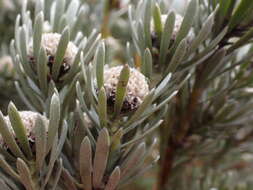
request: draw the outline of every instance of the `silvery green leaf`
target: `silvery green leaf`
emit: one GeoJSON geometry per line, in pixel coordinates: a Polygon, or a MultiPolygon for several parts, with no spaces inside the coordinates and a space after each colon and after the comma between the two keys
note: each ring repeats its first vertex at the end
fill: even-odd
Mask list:
{"type": "Polygon", "coordinates": [[[184,58],[184,56],[186,52],[187,43],[186,40],[182,40],[177,47],[175,52],[165,72],[166,73],[171,73],[175,72],[180,63],[182,63],[182,62],[184,58]]]}
{"type": "Polygon", "coordinates": [[[2,136],[4,141],[10,149],[13,154],[18,157],[22,157],[20,158],[25,159],[25,157],[24,155],[18,146],[14,138],[14,137],[10,131],[9,127],[6,122],[4,117],[1,111],[0,112],[0,132],[2,136]]]}
{"type": "Polygon", "coordinates": [[[206,40],[212,31],[212,28],[214,23],[214,19],[216,12],[216,11],[214,12],[210,15],[209,16],[203,24],[203,26],[200,31],[196,37],[190,45],[188,54],[190,55],[192,53],[198,48],[198,46],[206,40]]]}
{"type": "Polygon", "coordinates": [[[70,70],[61,78],[64,82],[64,84],[66,84],[76,75],[79,70],[80,66],[80,58],[82,49],[80,48],[77,53],[73,63],[71,66],[70,70]]]}
{"type": "MultiPolygon", "coordinates": [[[[42,35],[43,29],[44,17],[43,12],[41,12],[36,16],[35,21],[34,27],[33,40],[33,49],[34,55],[36,58],[39,57],[41,42],[42,35]]],[[[42,0],[38,0],[39,3],[42,0]]]]}
{"type": "Polygon", "coordinates": [[[8,186],[9,188],[10,186],[11,190],[19,190],[20,188],[20,186],[15,183],[13,179],[12,179],[7,175],[6,175],[2,172],[0,172],[0,177],[3,181],[4,179],[4,181],[8,186]]]}
{"type": "Polygon", "coordinates": [[[83,19],[86,15],[86,8],[85,10],[84,6],[80,6],[82,7],[80,8],[74,22],[72,23],[71,28],[71,32],[70,39],[74,39],[76,35],[80,30],[83,23],[83,19]]]}
{"type": "Polygon", "coordinates": [[[125,160],[122,164],[121,169],[120,167],[121,171],[121,179],[124,179],[132,170],[136,165],[142,158],[142,157],[145,153],[146,149],[146,147],[145,143],[140,143],[142,144],[139,144],[137,148],[128,156],[127,160],[125,160]]]}
{"type": "Polygon", "coordinates": [[[55,173],[55,177],[53,181],[52,190],[56,190],[59,180],[60,179],[63,168],[63,162],[61,158],[58,164],[57,169],[55,173]]]}
{"type": "Polygon", "coordinates": [[[140,117],[149,106],[150,105],[151,105],[155,94],[155,90],[154,89],[149,92],[149,93],[144,99],[142,103],[139,107],[135,112],[131,118],[126,122],[125,126],[127,126],[131,124],[135,121],[139,120],[140,117]]]}
{"type": "Polygon", "coordinates": [[[92,155],[92,151],[90,142],[88,137],[85,137],[81,145],[80,150],[80,160],[79,158],[80,166],[80,174],[83,185],[85,190],[92,190],[92,155]]]}
{"type": "MultiPolygon", "coordinates": [[[[16,158],[14,154],[11,154],[11,151],[7,152],[5,147],[0,146],[0,155],[1,155],[7,160],[13,163],[16,161],[16,158]]],[[[1,128],[0,130],[0,135],[1,133],[1,128]]]]}
{"type": "Polygon", "coordinates": [[[167,16],[163,30],[161,38],[161,42],[159,60],[159,64],[165,64],[167,54],[169,47],[172,34],[175,23],[175,14],[176,13],[172,12],[167,16]]]}
{"type": "Polygon", "coordinates": [[[30,102],[25,95],[20,86],[18,82],[16,80],[15,85],[15,87],[21,99],[29,109],[29,110],[34,111],[36,111],[36,109],[30,102]]]}
{"type": "Polygon", "coordinates": [[[102,127],[107,127],[107,100],[105,89],[103,87],[99,90],[98,97],[98,111],[100,122],[101,127],[104,128],[102,127]]]}
{"type": "Polygon", "coordinates": [[[79,115],[79,117],[81,121],[83,126],[84,126],[87,133],[92,142],[92,146],[94,146],[96,142],[89,128],[87,123],[86,122],[84,118],[83,112],[81,110],[80,105],[78,102],[77,104],[76,108],[77,106],[77,111],[79,115]]]}
{"type": "Polygon", "coordinates": [[[247,13],[248,15],[251,11],[252,13],[253,3],[251,0],[241,0],[239,3],[239,4],[235,10],[230,20],[229,21],[229,31],[232,31],[247,15],[247,13]]]}
{"type": "Polygon", "coordinates": [[[15,25],[15,42],[16,48],[19,53],[21,53],[20,44],[20,31],[19,26],[20,28],[20,23],[21,17],[19,13],[16,18],[15,25]]]}
{"type": "Polygon", "coordinates": [[[44,11],[44,2],[41,0],[36,0],[35,3],[35,14],[34,14],[36,18],[37,16],[38,15],[44,11]]]}
{"type": "Polygon", "coordinates": [[[105,187],[105,190],[116,190],[117,187],[119,183],[120,179],[120,168],[118,167],[116,167],[113,171],[109,178],[109,179],[105,187]]]}
{"type": "Polygon", "coordinates": [[[152,74],[152,70],[153,64],[152,55],[149,49],[146,49],[144,53],[144,59],[141,66],[142,70],[142,72],[147,78],[151,78],[152,74]]]}
{"type": "Polygon", "coordinates": [[[58,77],[61,65],[62,65],[62,63],[65,53],[66,50],[69,42],[69,28],[65,28],[63,32],[59,43],[57,49],[56,53],[55,62],[53,65],[52,70],[53,79],[56,81],[58,77]]]}
{"type": "Polygon", "coordinates": [[[47,173],[46,180],[45,178],[45,183],[46,185],[49,179],[52,174],[55,163],[59,156],[61,152],[67,136],[68,127],[66,121],[63,121],[63,124],[61,132],[59,141],[57,140],[58,136],[56,135],[55,141],[52,149],[51,152],[49,166],[47,173]]]}
{"type": "Polygon", "coordinates": [[[118,116],[120,114],[123,103],[125,99],[127,87],[128,82],[130,75],[130,69],[128,65],[124,65],[124,66],[121,71],[118,82],[116,92],[115,104],[114,108],[115,112],[115,116],[118,116]]]}
{"type": "Polygon", "coordinates": [[[159,127],[160,127],[160,126],[163,121],[161,120],[158,122],[153,126],[149,129],[144,132],[140,135],[139,136],[137,135],[134,139],[129,141],[124,144],[121,145],[121,148],[124,148],[125,147],[136,143],[139,142],[149,135],[155,130],[159,127]]]}
{"type": "Polygon", "coordinates": [[[68,6],[66,13],[66,16],[68,23],[71,23],[75,17],[77,13],[80,3],[78,0],[72,0],[68,6]]]}
{"type": "Polygon", "coordinates": [[[133,39],[135,46],[139,53],[139,55],[141,51],[140,50],[140,46],[138,38],[137,31],[135,30],[134,23],[135,23],[133,19],[133,9],[131,5],[130,4],[128,11],[128,16],[131,30],[133,38],[133,39]]]}
{"type": "Polygon", "coordinates": [[[31,159],[33,156],[28,139],[27,135],[27,130],[26,128],[31,126],[24,126],[24,124],[18,111],[14,104],[11,102],[8,107],[8,113],[11,124],[12,127],[14,131],[20,145],[28,158],[31,159]]]}
{"type": "Polygon", "coordinates": [[[131,49],[131,44],[128,42],[127,41],[126,50],[127,62],[131,68],[132,67],[134,66],[134,62],[131,49]]]}
{"type": "Polygon", "coordinates": [[[59,21],[64,12],[65,8],[66,1],[64,0],[56,0],[55,9],[53,19],[54,17],[53,26],[53,31],[56,32],[60,32],[57,30],[59,27],[59,21]]]}
{"type": "Polygon", "coordinates": [[[81,77],[80,78],[81,74],[82,73],[78,73],[72,80],[72,81],[69,85],[67,89],[66,93],[63,97],[62,104],[61,102],[62,106],[62,112],[64,116],[64,113],[68,112],[69,107],[72,106],[72,102],[73,104],[75,103],[75,99],[73,97],[77,96],[76,95],[75,87],[76,83],[81,77]]]}
{"type": "Polygon", "coordinates": [[[140,176],[141,176],[146,172],[155,166],[160,158],[159,155],[157,158],[148,165],[147,166],[142,168],[141,170],[137,172],[133,175],[121,181],[120,184],[121,186],[125,185],[129,183],[140,176]]]}
{"type": "Polygon", "coordinates": [[[88,49],[87,51],[84,50],[86,49],[89,42],[87,42],[86,46],[83,51],[83,52],[88,52],[86,53],[85,53],[82,63],[84,64],[88,64],[92,58],[96,49],[97,46],[101,38],[101,34],[97,35],[96,34],[96,38],[88,49]]]}
{"type": "Polygon", "coordinates": [[[228,29],[229,28],[225,27],[214,40],[212,40],[208,46],[201,52],[191,59],[191,63],[195,63],[199,60],[201,59],[213,50],[224,37],[227,33],[228,29]]]}
{"type": "Polygon", "coordinates": [[[161,39],[163,28],[163,26],[161,18],[161,11],[159,6],[158,3],[155,3],[153,10],[153,15],[154,25],[155,31],[158,36],[159,39],[161,39]]]}
{"type": "Polygon", "coordinates": [[[58,131],[60,120],[60,102],[59,98],[55,93],[52,97],[50,107],[50,113],[49,122],[48,135],[47,148],[47,152],[49,152],[53,144],[53,142],[55,138],[58,131]]]}
{"type": "Polygon", "coordinates": [[[11,190],[7,185],[1,177],[0,180],[0,187],[4,189],[5,190],[11,190]]]}
{"type": "Polygon", "coordinates": [[[96,70],[96,74],[97,84],[98,89],[101,89],[102,85],[103,87],[104,81],[104,73],[105,57],[105,45],[103,41],[98,48],[95,55],[96,70]]]}
{"type": "Polygon", "coordinates": [[[171,79],[172,74],[170,73],[167,74],[167,75],[156,88],[155,90],[155,94],[154,99],[155,99],[160,96],[170,81],[171,79]]]}
{"type": "Polygon", "coordinates": [[[138,40],[139,47],[142,51],[143,52],[146,46],[145,43],[145,36],[143,35],[144,33],[144,28],[142,20],[139,21],[135,23],[134,22],[134,26],[138,29],[135,30],[137,30],[138,40]]]}
{"type": "Polygon", "coordinates": [[[146,1],[146,3],[144,15],[144,33],[146,46],[150,49],[152,48],[152,44],[150,31],[150,27],[152,15],[151,16],[152,10],[151,11],[152,7],[152,0],[148,0],[150,1],[146,1]]]}
{"type": "Polygon", "coordinates": [[[30,62],[29,64],[28,59],[27,49],[26,34],[27,30],[24,25],[20,30],[20,47],[22,59],[22,65],[25,71],[30,78],[35,79],[36,79],[35,75],[32,70],[30,64],[29,66],[30,62]]]}
{"type": "Polygon", "coordinates": [[[20,179],[20,180],[23,184],[25,186],[26,190],[35,190],[35,185],[32,179],[31,173],[28,166],[27,165],[22,159],[18,158],[17,161],[17,169],[19,173],[20,179]]]}
{"type": "Polygon", "coordinates": [[[67,171],[64,167],[62,171],[62,176],[61,176],[63,179],[64,185],[65,185],[67,189],[76,190],[78,190],[73,179],[73,178],[68,171],[68,169],[67,171]]]}
{"type": "Polygon", "coordinates": [[[12,168],[6,161],[2,155],[0,155],[0,165],[1,169],[2,169],[11,176],[15,179],[19,181],[20,180],[20,176],[16,173],[17,172],[12,169],[12,168]]]}
{"type": "Polygon", "coordinates": [[[93,105],[96,109],[97,106],[97,103],[95,101],[96,96],[95,93],[92,93],[96,90],[92,88],[95,86],[93,86],[92,75],[92,67],[93,66],[89,65],[86,67],[87,66],[82,65],[82,71],[86,73],[87,78],[87,82],[85,86],[85,93],[87,94],[87,98],[89,101],[91,105],[89,106],[93,105]]]}
{"type": "Polygon", "coordinates": [[[41,91],[42,90],[45,96],[48,92],[47,91],[48,86],[47,77],[48,73],[47,69],[48,69],[47,65],[48,59],[45,51],[43,47],[41,47],[39,53],[39,55],[37,65],[38,77],[41,91]]]}
{"type": "Polygon", "coordinates": [[[242,46],[248,43],[250,43],[250,40],[253,36],[253,27],[251,27],[243,36],[228,49],[228,53],[230,53],[242,46]]]}
{"type": "Polygon", "coordinates": [[[220,49],[219,51],[210,58],[209,64],[207,64],[205,69],[203,73],[204,76],[208,76],[207,80],[208,79],[209,79],[213,77],[218,71],[222,69],[225,65],[223,61],[225,57],[226,53],[226,50],[224,49],[220,49]]]}
{"type": "Polygon", "coordinates": [[[103,128],[99,134],[96,145],[96,149],[95,154],[93,166],[93,184],[94,188],[100,188],[103,182],[102,182],[105,172],[106,169],[109,152],[110,140],[109,134],[106,128],[103,128]]]}
{"type": "Polygon", "coordinates": [[[35,135],[36,159],[36,167],[38,171],[42,168],[46,155],[47,136],[47,133],[45,124],[41,116],[38,116],[35,123],[35,135]]]}
{"type": "MultiPolygon", "coordinates": [[[[121,144],[121,140],[123,136],[123,128],[122,128],[118,129],[118,131],[111,137],[111,141],[110,150],[113,151],[117,150],[121,144]]],[[[109,161],[110,163],[110,160],[109,161]]]]}
{"type": "Polygon", "coordinates": [[[168,97],[155,107],[147,111],[143,114],[143,118],[144,117],[148,116],[157,111],[160,109],[170,101],[178,92],[179,91],[175,91],[171,93],[168,97]]]}
{"type": "Polygon", "coordinates": [[[191,0],[188,6],[181,26],[175,41],[175,47],[179,44],[181,40],[185,38],[189,32],[195,20],[196,12],[197,12],[198,2],[197,0],[191,0]]]}
{"type": "MultiPolygon", "coordinates": [[[[59,22],[59,26],[58,31],[62,31],[67,27],[68,23],[67,22],[66,16],[64,13],[61,17],[60,21],[59,22]]],[[[69,38],[70,40],[70,37],[69,38]]]]}
{"type": "Polygon", "coordinates": [[[58,131],[57,134],[54,138],[54,139],[50,153],[49,163],[47,169],[47,174],[46,172],[45,180],[43,182],[42,186],[44,189],[47,184],[51,176],[53,170],[54,164],[57,158],[57,153],[58,137],[58,131]]]}
{"type": "Polygon", "coordinates": [[[83,52],[88,52],[93,43],[95,42],[99,35],[97,30],[95,29],[93,29],[87,40],[87,44],[86,42],[84,49],[83,50],[83,52]]]}

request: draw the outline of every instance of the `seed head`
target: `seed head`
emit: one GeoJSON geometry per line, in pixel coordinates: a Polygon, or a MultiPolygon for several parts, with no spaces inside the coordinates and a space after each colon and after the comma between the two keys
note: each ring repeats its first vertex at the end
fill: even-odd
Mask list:
{"type": "MultiPolygon", "coordinates": [[[[52,67],[55,61],[55,58],[59,43],[61,38],[61,34],[55,33],[46,33],[42,35],[41,44],[41,45],[45,50],[48,57],[48,62],[47,64],[50,70],[50,75],[52,72],[52,67]]],[[[60,69],[60,73],[59,78],[63,76],[64,74],[68,72],[73,63],[78,50],[78,49],[73,42],[69,42],[67,47],[65,53],[63,60],[62,65],[60,69]]],[[[34,65],[33,63],[37,62],[36,61],[34,57],[32,44],[31,46],[30,44],[29,53],[29,59],[32,64],[35,67],[35,63],[34,65]]]]}
{"type": "MultiPolygon", "coordinates": [[[[137,70],[138,69],[130,68],[130,75],[129,80],[127,86],[127,90],[125,99],[121,112],[125,113],[126,112],[132,111],[137,109],[138,107],[143,101],[145,97],[149,92],[149,87],[144,75],[137,70]]],[[[121,71],[123,68],[123,66],[117,66],[107,69],[105,69],[104,76],[104,86],[106,91],[108,104],[109,106],[113,106],[115,102],[115,98],[116,90],[120,75],[121,71]]]]}

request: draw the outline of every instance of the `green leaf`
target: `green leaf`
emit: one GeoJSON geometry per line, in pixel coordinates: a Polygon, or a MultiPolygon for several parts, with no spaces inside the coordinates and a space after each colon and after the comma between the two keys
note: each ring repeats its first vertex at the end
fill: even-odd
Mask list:
{"type": "Polygon", "coordinates": [[[119,79],[117,86],[116,94],[115,107],[114,106],[115,112],[115,116],[118,116],[120,114],[122,106],[123,106],[123,102],[124,102],[127,90],[127,86],[130,75],[130,69],[128,65],[124,65],[123,69],[122,69],[120,74],[119,79]]]}
{"type": "Polygon", "coordinates": [[[166,91],[166,85],[167,87],[169,82],[170,82],[172,75],[171,73],[168,73],[166,77],[164,77],[164,78],[158,86],[156,87],[155,92],[155,97],[153,98],[156,98],[160,96],[165,89],[166,91]]]}
{"type": "Polygon", "coordinates": [[[145,143],[140,143],[142,144],[139,144],[137,148],[129,155],[127,160],[126,161],[122,163],[121,170],[121,179],[124,179],[133,169],[141,160],[143,155],[144,155],[146,150],[146,146],[145,143]]]}
{"type": "Polygon", "coordinates": [[[59,125],[60,121],[60,100],[59,98],[55,93],[52,97],[50,107],[49,127],[48,132],[47,152],[49,152],[53,144],[53,142],[58,132],[59,125]]]}
{"type": "Polygon", "coordinates": [[[161,11],[159,6],[158,3],[155,3],[155,5],[153,9],[153,16],[154,26],[155,32],[158,36],[159,41],[161,38],[162,33],[163,29],[163,26],[161,18],[161,11]]]}
{"type": "Polygon", "coordinates": [[[170,43],[171,38],[173,31],[173,30],[175,23],[175,13],[173,12],[171,12],[167,17],[163,30],[162,36],[161,38],[161,42],[159,58],[159,62],[160,66],[162,64],[164,65],[166,61],[166,57],[168,52],[168,50],[170,43]]]}
{"type": "Polygon", "coordinates": [[[239,40],[230,47],[229,46],[228,53],[230,53],[246,44],[250,43],[250,39],[252,39],[253,37],[253,27],[251,27],[239,40]]]}
{"type": "Polygon", "coordinates": [[[60,18],[61,18],[63,14],[65,9],[66,1],[64,0],[56,0],[56,4],[55,9],[54,16],[50,17],[53,18],[54,18],[53,23],[53,31],[56,32],[60,32],[58,31],[60,18]]]}
{"type": "Polygon", "coordinates": [[[198,48],[201,43],[202,43],[208,38],[212,31],[212,28],[214,23],[214,19],[216,12],[216,11],[214,12],[210,15],[209,16],[203,24],[203,26],[200,31],[196,37],[190,45],[189,49],[187,54],[190,55],[198,48]]]}
{"type": "Polygon", "coordinates": [[[20,180],[23,184],[25,186],[26,190],[34,190],[36,189],[32,179],[31,173],[28,167],[24,161],[22,159],[18,158],[17,161],[17,169],[19,173],[20,177],[21,180],[20,180]]]}
{"type": "Polygon", "coordinates": [[[41,12],[36,16],[35,21],[34,27],[33,42],[33,49],[34,55],[37,59],[38,58],[40,51],[41,41],[43,29],[44,17],[43,12],[41,12]]]}
{"type": "Polygon", "coordinates": [[[98,111],[100,122],[101,127],[104,128],[102,127],[107,127],[107,98],[106,93],[104,88],[103,87],[99,90],[98,97],[98,111]]]}
{"type": "Polygon", "coordinates": [[[29,126],[24,126],[24,124],[20,116],[18,111],[13,103],[11,102],[8,107],[8,113],[11,124],[20,145],[30,160],[33,156],[30,146],[27,134],[27,130],[26,127],[31,127],[29,126]]]}
{"type": "Polygon", "coordinates": [[[144,31],[145,39],[146,47],[149,47],[150,50],[152,47],[151,35],[150,31],[150,27],[152,15],[151,16],[152,10],[151,11],[152,7],[152,0],[148,0],[150,1],[146,1],[146,4],[144,14],[144,31]]]}
{"type": "Polygon", "coordinates": [[[85,137],[81,145],[80,150],[80,156],[79,160],[80,164],[80,174],[83,185],[85,190],[92,190],[92,171],[93,167],[92,166],[92,151],[90,142],[88,137],[85,137]]]}
{"type": "Polygon", "coordinates": [[[36,118],[35,129],[35,135],[36,153],[36,167],[39,172],[42,167],[46,156],[47,134],[46,128],[49,126],[45,126],[45,124],[42,117],[40,116],[38,116],[37,120],[36,118]]]}
{"type": "Polygon", "coordinates": [[[149,92],[149,93],[144,99],[142,103],[139,107],[135,112],[131,118],[126,122],[125,126],[127,126],[138,120],[139,120],[140,117],[145,111],[152,103],[155,93],[155,90],[154,89],[149,92]]]}
{"type": "Polygon", "coordinates": [[[144,59],[141,66],[142,70],[142,72],[147,78],[151,78],[152,74],[152,66],[153,68],[152,61],[153,63],[152,59],[152,55],[149,49],[147,48],[144,53],[144,59]]]}
{"type": "Polygon", "coordinates": [[[248,15],[246,14],[251,14],[253,6],[253,1],[251,0],[241,0],[240,3],[236,9],[230,20],[229,25],[229,31],[233,30],[237,25],[241,23],[241,21],[248,15]]]}
{"type": "Polygon", "coordinates": [[[55,59],[55,61],[53,65],[52,70],[53,79],[56,81],[57,81],[59,75],[60,69],[61,66],[64,58],[65,52],[67,48],[69,41],[69,28],[65,28],[62,34],[60,41],[58,45],[56,54],[55,59]]]}
{"type": "Polygon", "coordinates": [[[113,171],[109,178],[109,179],[105,187],[105,190],[116,190],[117,187],[119,183],[120,179],[120,172],[121,174],[120,169],[119,167],[116,167],[113,171]]]}
{"type": "Polygon", "coordinates": [[[103,177],[106,169],[109,152],[110,140],[109,134],[106,128],[103,128],[99,134],[98,139],[96,145],[96,150],[94,159],[93,178],[93,186],[94,188],[98,188],[101,187],[103,177]]]}
{"type": "Polygon", "coordinates": [[[219,0],[219,4],[220,6],[219,11],[221,15],[223,18],[226,17],[232,2],[233,1],[235,0],[219,0]]]}
{"type": "Polygon", "coordinates": [[[198,1],[196,0],[191,0],[186,11],[186,15],[185,13],[184,18],[181,26],[175,41],[175,48],[181,41],[181,40],[185,38],[189,32],[195,20],[198,5],[198,1]]]}
{"type": "Polygon", "coordinates": [[[12,177],[16,180],[20,181],[18,180],[20,180],[20,176],[16,173],[17,172],[12,169],[12,168],[6,161],[2,155],[0,155],[0,165],[1,169],[2,169],[12,177]]]}
{"type": "Polygon", "coordinates": [[[24,69],[27,75],[32,79],[36,79],[35,74],[33,72],[29,62],[28,61],[27,44],[26,45],[27,41],[27,33],[26,35],[27,30],[25,26],[23,26],[20,30],[20,47],[21,51],[22,63],[24,69]]]}
{"type": "Polygon", "coordinates": [[[10,131],[10,129],[7,124],[3,115],[1,111],[0,112],[0,132],[4,142],[7,144],[8,148],[10,148],[11,152],[17,157],[19,157],[23,159],[26,159],[24,155],[18,146],[15,140],[13,135],[10,131]]]}
{"type": "Polygon", "coordinates": [[[184,58],[184,56],[186,52],[187,44],[186,40],[182,40],[178,46],[176,50],[174,55],[173,55],[172,59],[167,68],[165,72],[166,74],[169,73],[174,73],[179,65],[180,64],[181,64],[184,58]]]}
{"type": "Polygon", "coordinates": [[[104,83],[104,73],[105,57],[105,46],[104,42],[102,42],[97,50],[95,55],[96,71],[97,85],[98,89],[101,89],[104,83]]]}
{"type": "Polygon", "coordinates": [[[48,73],[48,69],[47,65],[48,59],[45,51],[43,47],[41,47],[39,52],[39,56],[37,66],[38,75],[39,83],[40,87],[44,94],[46,96],[48,92],[48,83],[47,79],[48,73]]]}

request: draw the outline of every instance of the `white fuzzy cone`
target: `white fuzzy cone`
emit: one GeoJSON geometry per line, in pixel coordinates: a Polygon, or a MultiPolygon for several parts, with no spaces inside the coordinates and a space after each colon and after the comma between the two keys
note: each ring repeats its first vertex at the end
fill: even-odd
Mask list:
{"type": "MultiPolygon", "coordinates": [[[[36,112],[28,111],[20,111],[19,114],[21,118],[23,123],[26,130],[26,133],[28,137],[30,143],[33,143],[35,140],[35,123],[37,118],[40,114],[36,112]]],[[[7,117],[6,115],[5,120],[8,126],[11,133],[15,136],[15,133],[11,125],[11,124],[10,120],[8,116],[7,117]]],[[[45,126],[48,127],[48,119],[46,117],[42,116],[43,119],[46,124],[45,126]]],[[[4,145],[3,139],[1,135],[0,136],[0,144],[3,145],[4,145]]],[[[46,128],[46,131],[48,131],[48,128],[46,128]]]]}
{"type": "MultiPolygon", "coordinates": [[[[143,101],[145,97],[149,92],[149,88],[148,84],[144,75],[137,70],[133,68],[130,68],[130,75],[129,80],[127,86],[126,98],[123,104],[122,112],[128,112],[137,109],[138,107],[143,101]]],[[[115,98],[116,90],[119,78],[121,71],[123,68],[123,66],[118,66],[107,69],[105,69],[104,76],[104,85],[106,92],[109,106],[113,106],[115,101],[115,98]]]]}
{"type": "MultiPolygon", "coordinates": [[[[41,45],[45,50],[48,57],[48,65],[50,68],[51,69],[53,64],[54,64],[56,54],[58,46],[59,43],[61,38],[61,34],[55,33],[45,33],[42,35],[41,44],[41,45]]],[[[78,49],[74,43],[73,42],[69,42],[63,59],[62,66],[60,72],[60,77],[66,73],[70,68],[74,61],[76,55],[78,51],[78,49]]],[[[29,49],[29,58],[31,63],[35,62],[35,60],[33,56],[33,47],[32,42],[29,49]]]]}
{"type": "MultiPolygon", "coordinates": [[[[47,54],[53,56],[55,56],[57,51],[58,45],[60,41],[61,37],[61,35],[57,33],[46,33],[42,35],[42,39],[41,44],[44,49],[45,49],[47,54]]],[[[74,43],[73,42],[69,42],[64,56],[64,60],[70,65],[72,64],[74,59],[76,55],[78,50],[74,43]]]]}

